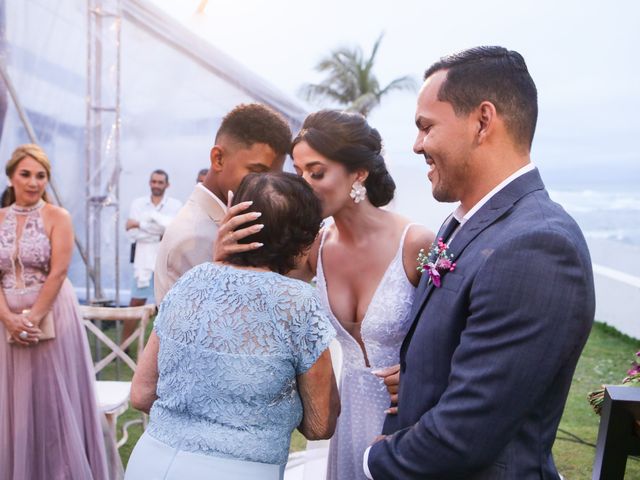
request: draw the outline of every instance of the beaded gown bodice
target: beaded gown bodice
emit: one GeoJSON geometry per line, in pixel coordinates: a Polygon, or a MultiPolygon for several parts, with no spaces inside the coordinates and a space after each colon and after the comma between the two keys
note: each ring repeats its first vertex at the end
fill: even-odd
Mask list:
{"type": "Polygon", "coordinates": [[[41,286],[46,279],[50,268],[51,250],[51,244],[44,227],[41,212],[45,202],[40,202],[37,206],[24,210],[12,205],[6,211],[5,217],[0,226],[0,283],[3,289],[28,289],[41,286]]]}
{"type": "MultiPolygon", "coordinates": [[[[403,245],[410,224],[403,231],[398,249],[376,289],[361,323],[361,336],[371,368],[384,368],[398,363],[400,346],[409,328],[409,316],[416,288],[408,281],[403,264],[403,245]]],[[[323,232],[317,266],[317,284],[320,297],[337,332],[337,337],[341,345],[344,357],[343,362],[343,369],[366,368],[365,359],[361,346],[355,339],[340,323],[331,310],[326,279],[322,263],[322,253],[325,237],[323,232]]]]}

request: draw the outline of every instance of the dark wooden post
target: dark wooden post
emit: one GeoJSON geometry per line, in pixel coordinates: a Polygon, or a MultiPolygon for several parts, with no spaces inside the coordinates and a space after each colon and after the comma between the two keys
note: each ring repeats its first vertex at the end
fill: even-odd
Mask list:
{"type": "Polygon", "coordinates": [[[624,479],[627,460],[628,455],[640,455],[640,438],[635,427],[637,422],[640,418],[640,387],[608,386],[605,390],[605,396],[602,410],[593,470],[592,480],[620,480],[624,479]]]}

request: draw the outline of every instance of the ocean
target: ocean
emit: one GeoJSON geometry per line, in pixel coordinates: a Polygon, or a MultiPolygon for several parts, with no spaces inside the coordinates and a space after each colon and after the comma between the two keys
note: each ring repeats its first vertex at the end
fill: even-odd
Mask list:
{"type": "MultiPolygon", "coordinates": [[[[621,178],[619,185],[609,182],[598,184],[583,183],[577,186],[574,178],[567,176],[547,175],[543,173],[543,178],[552,199],[564,207],[580,226],[586,238],[590,239],[609,240],[628,245],[640,246],[640,182],[635,186],[628,177],[621,178]]],[[[455,208],[455,204],[440,204],[431,197],[431,185],[426,176],[427,168],[421,161],[414,165],[392,165],[390,169],[397,186],[396,197],[391,207],[413,220],[423,224],[436,231],[444,219],[455,208]]]]}
{"type": "MultiPolygon", "coordinates": [[[[565,175],[558,176],[548,175],[542,174],[552,199],[561,205],[577,222],[585,235],[592,259],[595,276],[597,310],[596,319],[611,325],[626,334],[640,339],[640,182],[636,182],[636,174],[619,177],[619,182],[577,182],[575,176],[565,175]]],[[[390,170],[397,184],[396,197],[389,207],[436,232],[457,204],[440,204],[431,197],[431,186],[426,176],[427,169],[423,162],[412,165],[391,165],[390,170]]]]}
{"type": "Polygon", "coordinates": [[[637,190],[613,189],[606,187],[602,189],[551,189],[549,192],[552,199],[563,206],[575,219],[581,227],[585,236],[590,239],[604,239],[630,245],[640,245],[640,186],[637,190]]]}

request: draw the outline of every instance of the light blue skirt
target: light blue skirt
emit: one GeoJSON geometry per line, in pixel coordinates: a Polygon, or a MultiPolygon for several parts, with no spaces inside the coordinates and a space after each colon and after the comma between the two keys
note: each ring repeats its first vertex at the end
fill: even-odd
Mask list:
{"type": "Polygon", "coordinates": [[[144,433],[136,445],[131,455],[125,474],[125,480],[258,480],[282,480],[285,466],[215,457],[203,454],[184,451],[170,446],[144,433]]]}

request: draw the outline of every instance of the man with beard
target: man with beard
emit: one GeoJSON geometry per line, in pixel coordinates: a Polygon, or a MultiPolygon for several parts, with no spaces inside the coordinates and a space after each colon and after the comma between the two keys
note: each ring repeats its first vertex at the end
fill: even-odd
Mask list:
{"type": "MultiPolygon", "coordinates": [[[[137,198],[132,202],[128,218],[125,227],[132,242],[131,256],[134,272],[132,285],[130,306],[140,306],[145,304],[149,299],[152,304],[154,297],[153,275],[158,248],[165,229],[178,212],[182,205],[180,201],[164,194],[169,186],[169,178],[167,172],[159,169],[152,172],[149,183],[151,195],[137,198]]],[[[122,338],[126,339],[135,328],[135,322],[126,322],[122,338]]]]}
{"type": "MultiPolygon", "coordinates": [[[[377,441],[365,452],[364,469],[368,477],[376,480],[409,479],[523,480],[560,479],[551,451],[578,358],[587,339],[593,321],[595,308],[593,276],[587,245],[578,226],[560,206],[551,201],[536,167],[531,164],[530,154],[537,118],[537,90],[521,55],[500,47],[477,47],[443,58],[426,71],[414,119],[419,132],[413,150],[425,159],[435,200],[460,203],[442,226],[432,253],[418,259],[423,273],[414,301],[410,328],[401,349],[397,415],[387,417],[383,432],[387,436],[377,441]]],[[[395,385],[398,379],[387,378],[384,382],[395,385]]]]}

